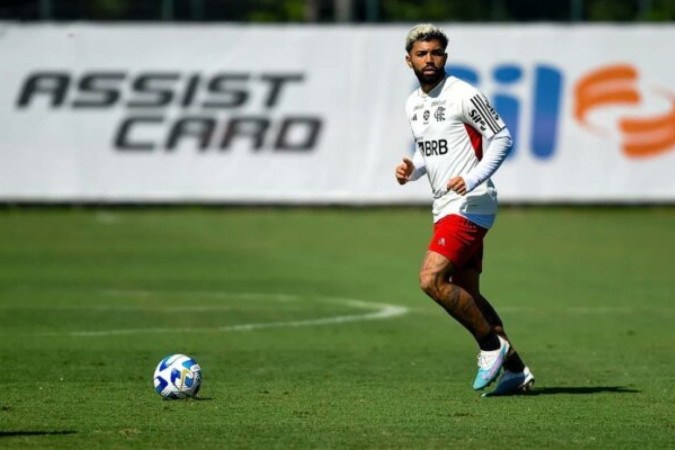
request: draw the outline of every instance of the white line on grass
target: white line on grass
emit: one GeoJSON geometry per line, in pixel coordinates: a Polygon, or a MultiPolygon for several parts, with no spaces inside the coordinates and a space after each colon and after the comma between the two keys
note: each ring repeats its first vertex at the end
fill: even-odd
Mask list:
{"type": "MultiPolygon", "coordinates": [[[[214,328],[157,328],[125,329],[71,332],[67,334],[72,336],[89,337],[138,334],[149,333],[174,333],[179,332],[183,333],[206,332],[227,332],[250,331],[273,328],[289,328],[340,324],[352,322],[389,319],[409,313],[408,308],[402,306],[379,303],[346,298],[322,297],[315,297],[316,300],[344,305],[358,309],[365,309],[371,311],[361,314],[343,315],[304,320],[252,323],[231,325],[214,328]]],[[[269,298],[280,301],[298,300],[301,297],[282,294],[266,294],[244,293],[235,294],[223,292],[182,292],[181,295],[210,296],[248,298],[269,298]]],[[[150,291],[106,291],[107,294],[116,295],[150,296],[158,293],[150,291]]]]}

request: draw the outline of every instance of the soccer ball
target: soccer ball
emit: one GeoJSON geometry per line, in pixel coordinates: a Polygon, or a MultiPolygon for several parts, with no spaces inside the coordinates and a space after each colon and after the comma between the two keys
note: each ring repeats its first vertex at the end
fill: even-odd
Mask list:
{"type": "Polygon", "coordinates": [[[163,359],[158,365],[154,373],[154,383],[155,391],[163,397],[167,399],[180,399],[192,397],[196,397],[201,385],[201,368],[194,359],[182,354],[173,354],[163,359]]]}

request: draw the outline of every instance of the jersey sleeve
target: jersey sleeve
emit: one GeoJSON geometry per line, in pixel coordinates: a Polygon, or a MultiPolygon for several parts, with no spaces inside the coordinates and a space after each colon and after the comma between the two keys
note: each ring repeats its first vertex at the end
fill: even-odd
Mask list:
{"type": "Polygon", "coordinates": [[[484,148],[484,154],[480,161],[464,178],[468,193],[492,176],[507,157],[512,147],[511,135],[505,124],[497,112],[490,104],[485,95],[475,88],[469,87],[465,92],[462,103],[463,115],[463,121],[479,132],[484,138],[487,144],[484,148]]]}
{"type": "Polygon", "coordinates": [[[409,178],[412,182],[416,180],[427,173],[426,166],[424,158],[417,147],[412,158],[413,166],[414,164],[414,169],[409,178]]]}
{"type": "Polygon", "coordinates": [[[475,187],[483,183],[493,175],[501,165],[508,155],[512,147],[512,141],[508,128],[503,128],[499,133],[492,137],[481,161],[467,174],[463,177],[468,192],[472,191],[475,187]]]}
{"type": "MultiPolygon", "coordinates": [[[[415,150],[412,156],[412,160],[414,167],[414,169],[409,178],[411,182],[418,179],[427,173],[426,166],[424,158],[417,147],[415,145],[415,150]]],[[[412,93],[411,96],[407,99],[405,107],[406,116],[407,116],[409,120],[413,112],[412,111],[412,101],[411,103],[412,93]]],[[[414,133],[412,129],[412,123],[411,125],[411,136],[415,139],[414,133]]]]}
{"type": "Polygon", "coordinates": [[[462,111],[462,121],[476,129],[484,138],[489,139],[507,127],[494,108],[490,104],[485,95],[475,88],[471,87],[466,89],[461,101],[462,111]]]}

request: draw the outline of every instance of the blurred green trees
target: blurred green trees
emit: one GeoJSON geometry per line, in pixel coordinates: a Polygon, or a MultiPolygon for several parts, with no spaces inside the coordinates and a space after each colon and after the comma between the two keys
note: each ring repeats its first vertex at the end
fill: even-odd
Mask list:
{"type": "Polygon", "coordinates": [[[430,21],[445,22],[530,22],[534,21],[557,22],[582,21],[604,22],[675,21],[675,0],[438,0],[0,0],[0,20],[61,20],[128,21],[141,20],[271,22],[378,22],[382,23],[430,21]]]}

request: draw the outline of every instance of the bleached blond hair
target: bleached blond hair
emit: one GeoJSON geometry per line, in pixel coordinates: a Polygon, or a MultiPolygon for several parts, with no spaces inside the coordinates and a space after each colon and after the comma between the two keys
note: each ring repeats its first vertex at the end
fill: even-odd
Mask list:
{"type": "Polygon", "coordinates": [[[435,39],[441,43],[444,49],[448,46],[448,37],[441,29],[434,25],[429,23],[425,23],[423,24],[419,24],[413,27],[408,33],[406,37],[405,48],[408,53],[410,52],[415,42],[422,41],[427,41],[435,39]]]}

